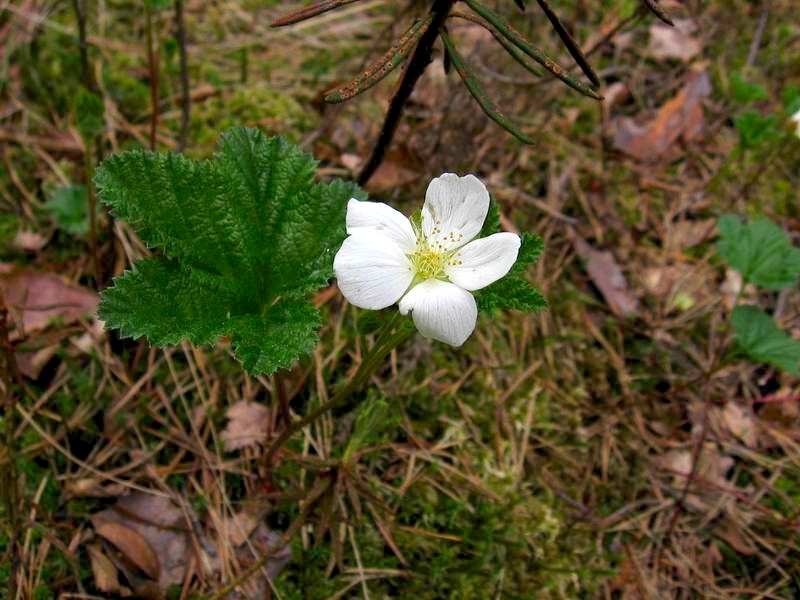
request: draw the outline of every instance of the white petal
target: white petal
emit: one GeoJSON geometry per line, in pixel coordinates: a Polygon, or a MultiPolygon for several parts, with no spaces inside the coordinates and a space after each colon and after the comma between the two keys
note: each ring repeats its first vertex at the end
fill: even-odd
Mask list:
{"type": "Polygon", "coordinates": [[[456,252],[445,268],[445,273],[451,282],[467,290],[474,291],[489,285],[507,274],[517,259],[521,242],[520,237],[512,233],[504,232],[495,234],[468,243],[456,252]]]}
{"type": "Polygon", "coordinates": [[[347,237],[334,258],[334,268],[339,288],[348,301],[358,307],[375,310],[385,308],[397,302],[410,285],[413,278],[413,270],[403,250],[387,235],[366,231],[347,237]]]}
{"type": "Polygon", "coordinates": [[[474,330],[477,318],[477,307],[474,297],[467,291],[451,283],[433,279],[429,279],[413,287],[400,301],[399,310],[404,315],[411,311],[414,322],[418,329],[423,335],[457,347],[462,345],[474,330]]]}
{"type": "Polygon", "coordinates": [[[471,240],[480,232],[488,211],[490,200],[488,191],[481,181],[472,174],[462,177],[448,173],[432,180],[427,189],[425,202],[422,211],[422,225],[426,238],[434,249],[452,250],[465,244],[471,240]]]}
{"type": "Polygon", "coordinates": [[[348,203],[346,221],[347,233],[352,235],[369,231],[383,234],[391,238],[406,252],[413,251],[416,245],[416,236],[410,221],[403,214],[386,204],[377,202],[361,201],[352,198],[348,203]]]}

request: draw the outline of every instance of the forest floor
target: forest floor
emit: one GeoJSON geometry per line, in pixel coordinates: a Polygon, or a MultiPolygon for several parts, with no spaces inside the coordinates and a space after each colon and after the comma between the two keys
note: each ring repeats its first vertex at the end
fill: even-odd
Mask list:
{"type": "MultiPolygon", "coordinates": [[[[800,336],[800,295],[797,288],[765,293],[744,286],[716,254],[717,217],[766,215],[800,240],[800,140],[789,117],[800,90],[800,27],[795,0],[661,0],[676,23],[671,29],[630,0],[552,2],[601,77],[603,102],[582,96],[549,76],[536,77],[514,64],[487,32],[465,20],[452,20],[449,31],[491,96],[536,146],[524,146],[486,117],[454,73],[445,74],[440,51],[414,91],[386,160],[364,189],[408,214],[420,206],[428,181],[443,172],[476,173],[500,206],[503,228],[541,234],[546,251],[528,275],[548,299],[549,309],[531,316],[511,312],[482,321],[463,349],[453,349],[417,336],[397,349],[366,391],[373,413],[330,416],[295,438],[273,474],[264,467],[264,443],[279,425],[281,400],[300,416],[349,376],[372,341],[366,314],[348,305],[334,286],[315,297],[326,316],[319,347],[294,369],[269,378],[244,375],[224,342],[214,349],[182,345],[160,350],[105,330],[93,316],[100,290],[148,250],[129,226],[98,209],[93,240],[86,181],[99,157],[151,141],[152,92],[158,100],[155,144],[160,152],[178,149],[182,118],[179,55],[172,2],[152,2],[152,35],[158,76],[149,68],[146,13],[139,2],[86,2],[87,54],[83,64],[73,3],[38,0],[0,2],[0,281],[9,321],[1,324],[5,442],[0,449],[0,598],[116,598],[492,598],[799,598],[800,586],[800,385],[797,379],[744,358],[734,345],[728,319],[737,297],[762,306],[792,335],[800,336]],[[85,145],[75,99],[90,82],[104,102],[104,121],[95,147],[85,145]],[[347,468],[337,471],[336,495],[307,483],[345,450],[347,468]],[[275,554],[236,591],[224,589],[267,550],[275,554]],[[21,377],[11,386],[11,356],[21,377]],[[279,541],[293,523],[290,545],[279,541]]],[[[192,109],[185,152],[195,158],[211,156],[220,133],[232,125],[255,127],[298,143],[321,162],[321,177],[355,178],[377,136],[398,75],[344,105],[325,105],[323,92],[352,78],[389,47],[430,3],[363,0],[289,28],[270,29],[270,21],[302,2],[185,2],[192,109]]],[[[563,65],[573,64],[534,1],[523,14],[512,1],[487,2],[563,65]]]]}

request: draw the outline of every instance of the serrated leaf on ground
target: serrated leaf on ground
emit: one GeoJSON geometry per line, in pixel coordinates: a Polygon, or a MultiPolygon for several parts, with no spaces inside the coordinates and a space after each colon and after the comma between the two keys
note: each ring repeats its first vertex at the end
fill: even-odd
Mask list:
{"type": "Polygon", "coordinates": [[[734,337],[739,347],[753,360],[760,363],[767,363],[800,378],[800,341],[793,339],[777,326],[772,318],[759,308],[754,306],[743,305],[735,307],[731,319],[734,329],[734,337]]]}
{"type": "Polygon", "coordinates": [[[162,345],[188,340],[196,344],[210,343],[223,335],[231,336],[237,356],[252,373],[269,373],[286,366],[315,345],[320,320],[307,295],[326,284],[332,273],[333,254],[345,237],[345,209],[350,197],[365,198],[354,184],[338,181],[328,184],[315,183],[316,160],[281,138],[267,138],[257,130],[237,128],[225,133],[212,160],[198,162],[177,154],[159,154],[136,150],[111,157],[98,168],[96,182],[102,199],[117,217],[128,221],[148,245],[162,249],[166,257],[141,262],[103,294],[102,317],[128,337],[147,336],[153,344],[162,345]]]}
{"type": "Polygon", "coordinates": [[[736,215],[725,215],[718,220],[718,227],[721,237],[717,247],[719,253],[728,264],[742,275],[745,281],[769,289],[781,289],[794,285],[800,272],[800,251],[792,245],[787,235],[780,227],[762,216],[745,225],[736,215]]]}

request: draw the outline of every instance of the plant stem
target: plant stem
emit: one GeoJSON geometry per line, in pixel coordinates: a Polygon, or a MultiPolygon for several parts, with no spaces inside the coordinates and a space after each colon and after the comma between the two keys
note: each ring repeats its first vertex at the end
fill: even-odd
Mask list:
{"type": "MultiPolygon", "coordinates": [[[[83,139],[85,147],[83,169],[87,192],[89,219],[89,241],[92,260],[95,289],[99,289],[101,282],[100,264],[97,243],[96,197],[93,181],[94,167],[92,151],[94,145],[98,160],[101,158],[102,148],[100,138],[96,135],[94,140],[88,139],[83,139]]],[[[73,0],[73,7],[78,25],[79,46],[82,78],[84,87],[90,92],[95,93],[99,90],[89,62],[85,5],[81,0],[73,0]]]]}
{"type": "Polygon", "coordinates": [[[15,442],[15,430],[16,396],[14,388],[19,386],[21,382],[14,354],[14,348],[9,339],[8,332],[8,311],[2,291],[0,289],[0,344],[2,352],[0,359],[0,382],[3,387],[3,397],[2,402],[3,410],[5,454],[0,461],[0,490],[2,494],[9,526],[9,537],[7,547],[7,558],[2,561],[10,566],[7,594],[8,599],[16,598],[20,557],[19,539],[20,531],[18,510],[19,500],[18,478],[16,469],[15,442]]]}
{"type": "Polygon", "coordinates": [[[387,354],[411,334],[403,328],[395,332],[396,325],[401,322],[403,317],[398,312],[388,319],[379,332],[376,342],[362,361],[354,376],[330,399],[316,408],[304,417],[288,425],[270,446],[265,456],[265,462],[269,470],[275,454],[291,436],[315,421],[321,416],[329,411],[346,404],[353,394],[363,387],[375,371],[383,362],[387,354]]]}
{"type": "Polygon", "coordinates": [[[92,146],[89,140],[84,140],[85,149],[84,156],[84,174],[87,193],[89,217],[89,238],[94,274],[95,289],[99,289],[102,284],[100,263],[99,259],[97,238],[96,191],[94,185],[94,167],[92,151],[92,146]]]}
{"type": "Polygon", "coordinates": [[[86,16],[82,0],[73,0],[73,7],[76,17],[78,27],[79,47],[80,60],[82,77],[85,85],[91,91],[95,91],[95,84],[89,64],[86,25],[86,16]]]}
{"type": "Polygon", "coordinates": [[[186,31],[184,19],[184,0],[175,0],[175,11],[176,39],[179,50],[179,69],[181,88],[181,123],[177,147],[177,151],[182,152],[185,148],[187,143],[190,124],[191,105],[190,84],[188,70],[188,59],[186,35],[186,31]]]}
{"type": "Polygon", "coordinates": [[[158,101],[159,90],[158,67],[158,57],[159,53],[157,47],[154,47],[153,18],[153,10],[149,3],[145,1],[146,24],[145,22],[149,78],[151,105],[150,134],[150,150],[156,150],[156,134],[158,123],[159,112],[158,101]]]}
{"type": "Polygon", "coordinates": [[[457,0],[435,0],[431,8],[432,20],[431,24],[421,37],[413,54],[405,70],[397,91],[392,99],[381,131],[369,159],[358,177],[358,183],[363,186],[372,176],[383,161],[386,151],[391,143],[404,108],[417,82],[431,62],[433,47],[440,30],[451,10],[457,0]]]}

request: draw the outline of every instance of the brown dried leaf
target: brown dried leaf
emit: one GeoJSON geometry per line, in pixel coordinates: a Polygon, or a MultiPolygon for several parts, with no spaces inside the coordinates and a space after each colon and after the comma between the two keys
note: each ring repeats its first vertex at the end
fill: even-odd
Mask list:
{"type": "Polygon", "coordinates": [[[657,60],[677,59],[683,62],[688,62],[702,52],[702,43],[690,34],[696,32],[696,24],[691,19],[675,19],[673,27],[660,23],[654,23],[649,29],[650,37],[647,54],[657,60]]]}
{"type": "Polygon", "coordinates": [[[119,593],[121,589],[118,576],[118,572],[116,568],[109,558],[104,554],[99,544],[91,544],[87,546],[96,587],[102,592],[107,593],[119,593]]]}
{"type": "Polygon", "coordinates": [[[576,237],[574,241],[574,246],[578,255],[586,261],[586,269],[593,282],[599,289],[612,311],[618,316],[625,317],[636,315],[638,311],[638,301],[629,290],[624,276],[612,253],[608,251],[599,251],[593,248],[583,239],[576,237]]]}
{"type": "Polygon", "coordinates": [[[230,518],[223,521],[222,529],[224,530],[219,532],[221,536],[226,536],[232,545],[237,546],[244,544],[259,525],[260,521],[258,516],[247,511],[242,511],[235,514],[230,518]]]}
{"type": "Polygon", "coordinates": [[[117,497],[124,493],[127,489],[121,484],[115,483],[111,483],[104,486],[99,478],[87,477],[67,481],[64,486],[67,499],[79,497],[101,497],[110,498],[117,497]]]}
{"type": "Polygon", "coordinates": [[[614,145],[620,150],[642,162],[654,161],[664,156],[673,145],[680,138],[687,142],[698,137],[704,128],[703,99],[711,93],[711,81],[706,71],[692,71],[686,84],[678,94],[662,106],[653,120],[643,125],[639,125],[632,119],[625,117],[614,120],[615,132],[614,145]]]}
{"type": "MultiPolygon", "coordinates": [[[[700,453],[696,468],[694,472],[694,479],[688,488],[692,491],[686,497],[687,505],[697,511],[706,512],[725,509],[724,504],[719,502],[720,497],[733,498],[725,490],[732,485],[726,478],[726,474],[732,467],[734,463],[731,457],[721,453],[715,443],[707,442],[700,453]]],[[[682,494],[686,486],[688,477],[692,473],[693,449],[674,449],[657,458],[655,463],[671,476],[672,486],[677,494],[682,494]]]]}
{"type": "Polygon", "coordinates": [[[740,526],[732,519],[726,517],[721,520],[721,522],[714,527],[714,533],[732,547],[735,551],[744,556],[750,556],[756,553],[757,549],[742,531],[740,526]]]}
{"type": "Polygon", "coordinates": [[[98,533],[113,543],[126,557],[143,571],[163,591],[171,585],[182,583],[192,554],[187,535],[188,525],[183,512],[168,498],[142,493],[134,493],[123,497],[112,507],[94,515],[91,520],[98,533]]]}
{"type": "Polygon", "coordinates": [[[28,378],[33,380],[37,380],[43,368],[58,351],[61,345],[56,344],[46,346],[38,350],[31,352],[16,352],[17,365],[21,373],[28,378]]]}
{"type": "MultiPolygon", "coordinates": [[[[16,321],[21,324],[26,335],[46,328],[54,318],[66,323],[70,323],[95,312],[99,299],[96,293],[87,289],[70,284],[56,274],[15,268],[11,265],[3,264],[0,268],[0,284],[7,304],[16,321]]],[[[15,337],[20,337],[22,332],[15,332],[15,337]]]]}
{"type": "Polygon", "coordinates": [[[231,451],[258,444],[263,442],[269,430],[270,422],[270,410],[262,404],[242,400],[229,407],[226,413],[229,422],[221,434],[225,450],[231,451]]]}
{"type": "Polygon", "coordinates": [[[751,448],[755,448],[758,442],[757,425],[752,411],[734,402],[728,402],[722,410],[721,414],[723,422],[729,431],[746,445],[751,448]]]}
{"type": "Polygon", "coordinates": [[[675,223],[671,225],[665,237],[665,246],[668,251],[683,251],[714,238],[717,234],[716,227],[716,219],[710,219],[692,220],[686,220],[675,223]]]}
{"type": "Polygon", "coordinates": [[[417,172],[405,167],[394,161],[384,161],[378,168],[375,173],[365,185],[365,190],[372,193],[377,193],[394,189],[412,183],[418,179],[419,175],[417,172]]]}
{"type": "Polygon", "coordinates": [[[15,236],[12,245],[17,249],[30,252],[35,252],[43,248],[47,244],[48,239],[37,232],[24,230],[19,230],[15,236]]]}
{"type": "Polygon", "coordinates": [[[97,534],[109,541],[122,552],[122,554],[152,579],[157,580],[160,574],[160,565],[158,557],[145,538],[132,528],[118,522],[106,520],[96,515],[93,521],[97,534]]]}

